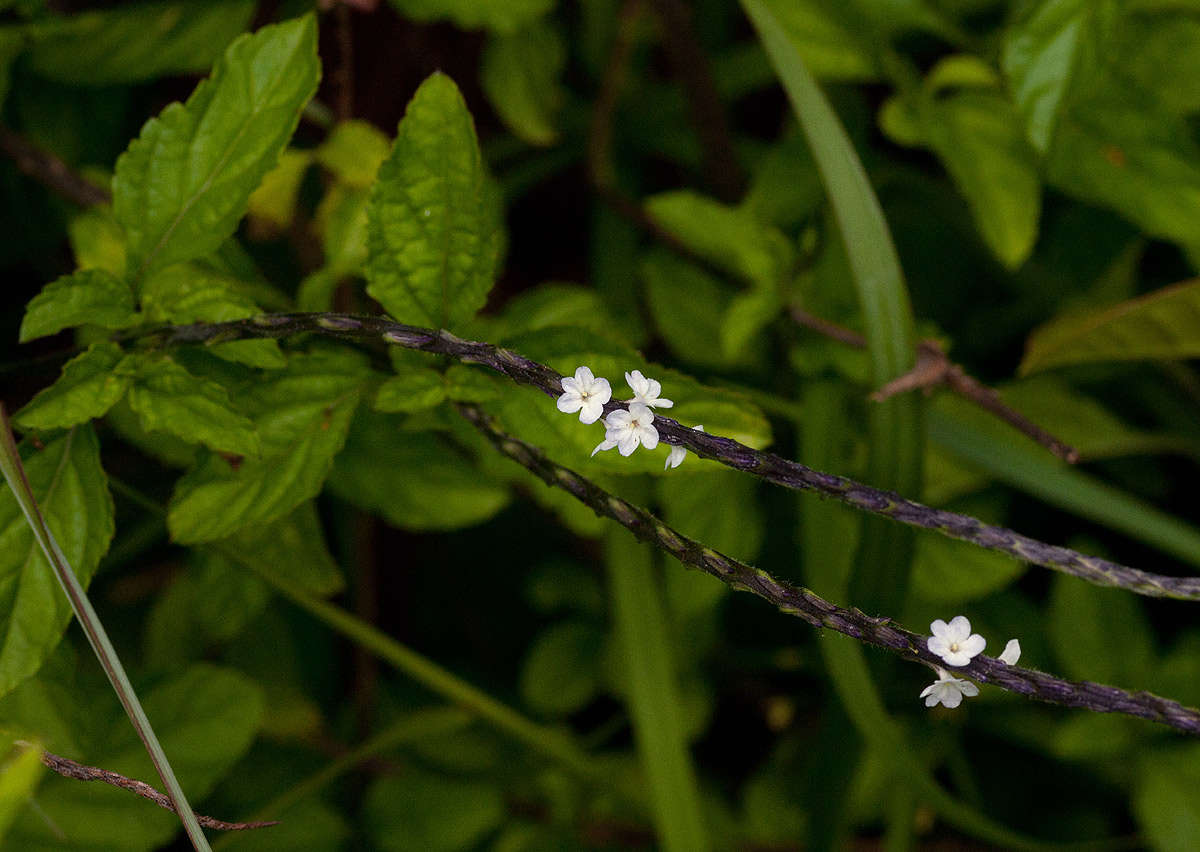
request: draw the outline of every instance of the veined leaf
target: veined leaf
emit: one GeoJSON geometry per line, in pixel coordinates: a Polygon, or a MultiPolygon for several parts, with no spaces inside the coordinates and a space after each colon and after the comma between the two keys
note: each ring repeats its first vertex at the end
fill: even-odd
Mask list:
{"type": "Polygon", "coordinates": [[[37,24],[32,31],[33,44],[29,52],[29,65],[41,76],[77,85],[98,86],[149,80],[174,74],[206,71],[234,37],[250,23],[254,8],[253,0],[185,0],[181,2],[141,3],[82,13],[37,24]]]}
{"type": "Polygon", "coordinates": [[[502,237],[498,191],[486,173],[477,142],[473,122],[457,87],[449,77],[437,72],[423,83],[409,104],[390,155],[379,170],[369,207],[368,291],[396,320],[433,327],[455,327],[473,316],[485,303],[499,260],[502,237]]]}
{"type": "Polygon", "coordinates": [[[1074,314],[1055,319],[1035,330],[1027,341],[1026,353],[1020,366],[1020,374],[1027,374],[1054,367],[1083,363],[1153,359],[1186,359],[1200,356],[1200,280],[1194,280],[1166,288],[1101,310],[1074,314]]]}
{"type": "Polygon", "coordinates": [[[87,324],[94,324],[109,328],[120,328],[132,323],[136,317],[133,295],[128,285],[102,269],[84,269],[57,279],[49,284],[28,303],[20,332],[20,342],[25,342],[55,333],[65,328],[87,324]]]}
{"type": "Polygon", "coordinates": [[[390,0],[391,5],[406,17],[421,21],[438,20],[450,20],[462,29],[474,29],[483,28],[505,34],[514,32],[537,19],[554,7],[556,0],[506,0],[502,2],[479,2],[475,0],[390,0]]]}
{"type": "Polygon", "coordinates": [[[561,78],[566,59],[566,49],[560,33],[544,21],[539,21],[514,34],[489,40],[482,59],[481,83],[494,109],[514,134],[532,145],[549,146],[557,140],[556,116],[566,97],[561,78]]]}
{"type": "Polygon", "coordinates": [[[372,405],[375,410],[383,412],[414,412],[434,407],[446,399],[446,388],[442,375],[431,368],[416,368],[388,379],[379,387],[372,405]]]}
{"type": "Polygon", "coordinates": [[[336,453],[341,449],[365,379],[365,364],[354,352],[294,355],[286,369],[267,374],[267,378],[234,398],[254,422],[264,449],[261,458],[245,459],[235,468],[219,456],[210,455],[180,480],[168,510],[168,527],[175,541],[190,543],[226,538],[243,527],[266,523],[282,516],[319,492],[336,453]]]}
{"type": "MultiPolygon", "coordinates": [[[[0,493],[0,637],[0,696],[37,671],[63,634],[73,612],[51,568],[41,551],[11,491],[0,493]]],[[[38,453],[22,457],[35,496],[48,525],[81,585],[87,586],[114,534],[113,505],[99,457],[99,444],[91,427],[83,424],[51,441],[38,453]]]]}
{"type": "Polygon", "coordinates": [[[22,426],[29,429],[67,428],[103,416],[126,392],[134,375],[133,362],[115,343],[102,342],[94,344],[86,351],[64,365],[62,375],[54,384],[39,393],[13,417],[22,426]]]}
{"type": "Polygon", "coordinates": [[[185,104],[172,104],[143,127],[140,135],[117,161],[113,183],[114,213],[128,235],[128,272],[136,282],[152,270],[211,253],[232,233],[246,209],[249,196],[273,166],[295,128],[302,107],[314,93],[319,73],[316,51],[316,27],[312,15],[266,27],[231,44],[209,78],[200,84],[185,104]]]}
{"type": "Polygon", "coordinates": [[[138,414],[145,429],[150,432],[161,430],[193,443],[200,443],[216,450],[238,455],[257,456],[262,450],[253,422],[233,408],[226,389],[216,382],[194,375],[167,355],[156,359],[142,359],[129,391],[129,406],[138,414]]]}

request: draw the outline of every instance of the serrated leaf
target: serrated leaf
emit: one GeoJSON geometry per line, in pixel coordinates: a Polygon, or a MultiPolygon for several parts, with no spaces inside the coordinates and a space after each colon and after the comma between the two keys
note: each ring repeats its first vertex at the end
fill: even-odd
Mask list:
{"type": "Polygon", "coordinates": [[[554,143],[559,135],[555,119],[567,96],[561,80],[566,58],[566,50],[560,33],[542,19],[514,34],[489,40],[482,57],[481,84],[493,107],[504,123],[520,138],[533,145],[544,146],[554,143]]]}
{"type": "Polygon", "coordinates": [[[264,175],[261,182],[250,195],[247,204],[248,215],[264,221],[279,232],[285,230],[294,219],[301,182],[313,160],[313,152],[290,149],[281,152],[277,165],[264,175]]]}
{"type": "Polygon", "coordinates": [[[207,70],[223,48],[249,24],[254,8],[253,0],[189,0],[185,2],[144,3],[81,13],[37,25],[31,31],[33,44],[29,52],[30,67],[43,77],[78,85],[100,86],[149,80],[170,75],[207,70]]]}
{"type": "Polygon", "coordinates": [[[520,693],[525,704],[538,713],[548,716],[563,716],[582,709],[597,693],[599,685],[598,669],[599,657],[604,641],[604,633],[592,625],[578,621],[568,621],[551,626],[540,634],[530,648],[523,662],[519,683],[520,693]]]}
{"type": "Polygon", "coordinates": [[[473,316],[486,301],[498,264],[502,239],[499,194],[486,173],[477,142],[473,121],[453,80],[437,72],[423,83],[409,104],[388,159],[381,165],[369,204],[369,232],[368,291],[396,320],[433,327],[455,327],[473,316]]]}
{"type": "Polygon", "coordinates": [[[77,325],[94,324],[109,328],[120,328],[135,322],[136,314],[133,295],[128,286],[108,272],[98,269],[86,269],[61,277],[50,283],[29,302],[20,328],[20,342],[27,342],[77,325]]]}
{"type": "Polygon", "coordinates": [[[1200,281],[1194,280],[1161,289],[1152,293],[1106,308],[1072,314],[1055,319],[1033,331],[1026,344],[1026,352],[1019,369],[1022,375],[1071,364],[1152,359],[1186,359],[1200,356],[1200,281]]]}
{"type": "Polygon", "coordinates": [[[434,407],[446,399],[446,388],[441,374],[430,368],[418,368],[387,379],[380,387],[373,402],[373,407],[376,411],[395,413],[409,413],[434,407]]]}
{"type": "Polygon", "coordinates": [[[237,455],[256,456],[261,453],[261,445],[253,423],[244,415],[234,409],[225,388],[216,382],[194,375],[168,356],[153,360],[143,360],[129,389],[129,405],[140,417],[143,428],[150,432],[161,430],[171,433],[188,442],[204,444],[212,449],[237,455]]]}
{"type": "MultiPolygon", "coordinates": [[[[0,493],[0,637],[0,696],[36,671],[62,637],[73,612],[10,490],[0,493]]],[[[99,444],[91,427],[84,424],[49,442],[42,451],[22,457],[33,492],[47,523],[81,585],[87,586],[114,534],[114,508],[99,457],[99,444]]]]}
{"type": "Polygon", "coordinates": [[[556,0],[507,0],[503,2],[478,2],[474,0],[390,0],[391,5],[406,17],[421,21],[440,20],[450,20],[463,29],[485,28],[500,33],[512,33],[536,20],[554,7],[556,0]]]}
{"type": "Polygon", "coordinates": [[[234,397],[234,402],[253,419],[263,447],[262,457],[243,460],[236,468],[212,454],[179,481],[168,510],[168,527],[174,540],[187,544],[224,538],[245,527],[269,522],[286,514],[319,492],[336,454],[341,449],[365,379],[365,364],[355,353],[345,352],[293,356],[286,369],[266,374],[266,378],[234,397]]]}
{"type": "Polygon", "coordinates": [[[338,181],[352,187],[366,189],[374,183],[379,167],[387,156],[390,148],[388,138],[377,128],[368,122],[360,120],[351,120],[338,123],[313,153],[317,161],[336,176],[338,181]]]}
{"type": "Polygon", "coordinates": [[[55,384],[41,391],[13,417],[17,423],[28,429],[43,429],[66,428],[103,416],[124,395],[133,378],[132,360],[128,360],[117,344],[102,342],[94,344],[86,351],[64,365],[62,374],[55,384]]]}
{"type": "Polygon", "coordinates": [[[253,35],[244,35],[230,45],[210,76],[197,87],[185,105],[174,103],[144,126],[140,135],[117,161],[113,183],[114,213],[128,235],[128,272],[136,281],[155,269],[208,254],[232,234],[247,205],[250,194],[276,162],[296,126],[301,109],[314,92],[319,75],[315,20],[311,16],[265,27],[253,35]]]}
{"type": "Polygon", "coordinates": [[[363,814],[367,829],[380,849],[390,852],[449,852],[476,847],[485,836],[499,826],[507,817],[504,797],[499,788],[483,781],[457,779],[409,766],[403,777],[379,779],[367,791],[363,814]]]}
{"type": "MultiPolygon", "coordinates": [[[[143,694],[143,704],[183,785],[191,796],[202,799],[248,749],[261,723],[263,708],[262,691],[248,678],[232,670],[199,663],[143,694]]],[[[176,816],[124,790],[107,785],[82,784],[73,778],[51,777],[42,784],[39,811],[25,810],[9,837],[12,848],[30,852],[47,852],[64,848],[63,833],[72,849],[148,852],[166,843],[179,828],[176,816]]],[[[77,688],[71,692],[76,701],[86,701],[92,720],[82,750],[73,757],[132,778],[153,782],[157,778],[145,750],[108,687],[98,683],[84,694],[77,688]]]]}
{"type": "Polygon", "coordinates": [[[397,527],[415,530],[452,530],[477,524],[491,517],[510,501],[509,489],[482,472],[463,458],[462,450],[430,433],[399,431],[396,419],[364,410],[356,417],[344,452],[338,456],[330,480],[330,489],[344,499],[378,514],[397,527]]]}

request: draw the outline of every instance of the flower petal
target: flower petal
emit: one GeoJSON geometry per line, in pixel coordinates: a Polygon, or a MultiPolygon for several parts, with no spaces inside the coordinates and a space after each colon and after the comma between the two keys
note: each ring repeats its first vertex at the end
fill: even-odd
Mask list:
{"type": "Polygon", "coordinates": [[[948,630],[948,624],[939,618],[931,623],[930,628],[932,634],[936,637],[944,636],[948,630]]]}
{"type": "Polygon", "coordinates": [[[581,386],[586,387],[594,381],[594,375],[588,366],[581,366],[576,369],[574,377],[576,382],[578,382],[581,386]]]}
{"type": "Polygon", "coordinates": [[[638,434],[641,442],[644,447],[649,450],[655,449],[659,442],[659,434],[655,427],[648,425],[639,427],[638,434]]]}
{"type": "Polygon", "coordinates": [[[970,658],[982,652],[986,646],[986,639],[978,634],[972,634],[967,638],[959,643],[959,650],[970,658]]]}
{"type": "Polygon", "coordinates": [[[584,404],[580,396],[565,393],[557,399],[556,405],[559,411],[566,413],[573,413],[581,408],[584,404]]]}
{"type": "Polygon", "coordinates": [[[1021,649],[1019,641],[1015,638],[1008,641],[1004,650],[999,656],[999,660],[1009,665],[1015,665],[1019,660],[1021,653],[1021,649]]]}
{"type": "Polygon", "coordinates": [[[960,615],[954,617],[948,625],[950,633],[952,637],[951,641],[957,640],[961,641],[967,638],[971,632],[971,628],[969,620],[964,616],[960,615]]]}

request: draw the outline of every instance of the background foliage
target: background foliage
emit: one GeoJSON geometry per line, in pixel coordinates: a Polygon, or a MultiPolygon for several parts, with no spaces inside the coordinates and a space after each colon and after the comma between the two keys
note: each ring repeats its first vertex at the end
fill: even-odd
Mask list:
{"type": "MultiPolygon", "coordinates": [[[[1188,281],[1200,259],[1200,6],[1183,0],[695,0],[362,0],[316,11],[305,1],[171,0],[115,4],[0,1],[0,258],[8,282],[2,394],[25,438],[21,451],[41,507],[112,634],[196,809],[225,819],[280,818],[280,827],[220,837],[215,847],[255,849],[839,848],[852,840],[893,849],[1051,844],[1193,849],[1200,834],[1199,745],[1151,723],[1030,703],[992,687],[954,711],[927,711],[917,699],[928,673],[801,624],[657,553],[497,453],[452,407],[476,402],[508,431],[713,548],[915,629],[964,611],[995,653],[1018,635],[1030,667],[1200,704],[1200,635],[1190,603],[1136,598],[772,486],[695,457],[663,475],[665,451],[587,456],[602,434],[558,413],[546,396],[447,358],[308,337],[154,351],[111,336],[145,324],[225,321],[281,310],[373,312],[503,345],[570,375],[580,363],[615,382],[635,367],[661,380],[679,421],[1055,542],[1170,575],[1200,567],[1196,477],[1200,285],[1188,281]],[[917,337],[933,338],[1019,410],[1081,452],[1074,468],[957,396],[868,401],[868,394],[910,366],[917,337]],[[866,349],[823,337],[795,320],[796,310],[861,331],[866,349]],[[62,160],[66,184],[29,165],[29,145],[62,160]]],[[[0,730],[76,760],[155,782],[12,498],[0,501],[0,730]]],[[[0,768],[0,826],[7,849],[154,849],[180,843],[176,818],[125,792],[42,773],[17,749],[0,768]]]]}

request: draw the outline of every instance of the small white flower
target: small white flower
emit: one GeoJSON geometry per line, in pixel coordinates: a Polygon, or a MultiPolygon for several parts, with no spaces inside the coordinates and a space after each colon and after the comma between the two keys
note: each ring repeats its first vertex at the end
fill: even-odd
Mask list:
{"type": "Polygon", "coordinates": [[[665,398],[660,399],[661,385],[657,380],[645,378],[639,370],[625,373],[626,381],[635,394],[634,398],[626,401],[630,403],[639,403],[649,407],[669,408],[673,406],[673,401],[665,398]]]}
{"type": "MultiPolygon", "coordinates": [[[[683,461],[688,452],[683,446],[677,445],[671,448],[665,463],[664,470],[671,468],[677,468],[683,461]]],[[[704,425],[698,425],[694,427],[694,431],[704,432],[704,425]]]]}
{"type": "Polygon", "coordinates": [[[611,399],[612,391],[607,378],[595,377],[589,367],[581,366],[576,369],[574,377],[562,377],[560,383],[564,393],[557,399],[557,408],[564,413],[580,412],[579,418],[581,423],[588,424],[596,422],[603,413],[603,406],[611,399]]]}
{"type": "Polygon", "coordinates": [[[924,698],[926,707],[932,707],[940,703],[951,709],[956,708],[961,703],[963,696],[973,697],[978,695],[979,690],[977,685],[968,680],[953,677],[945,669],[937,668],[938,679],[923,690],[919,697],[924,698]]]}
{"type": "Polygon", "coordinates": [[[939,619],[931,623],[932,636],[927,641],[928,650],[939,656],[950,666],[963,666],[968,664],[972,658],[983,650],[987,641],[978,634],[972,634],[969,620],[964,615],[953,618],[949,624],[939,619]]]}
{"type": "Polygon", "coordinates": [[[1021,652],[1020,642],[1015,638],[1008,641],[1003,652],[999,655],[998,659],[1002,662],[1008,665],[1014,665],[1018,662],[1021,652]]]}
{"type": "Polygon", "coordinates": [[[621,456],[630,456],[640,444],[647,449],[653,449],[658,445],[659,435],[653,424],[654,414],[644,404],[632,403],[628,410],[618,409],[611,412],[605,419],[606,437],[592,452],[593,456],[598,452],[618,446],[621,456]]]}

